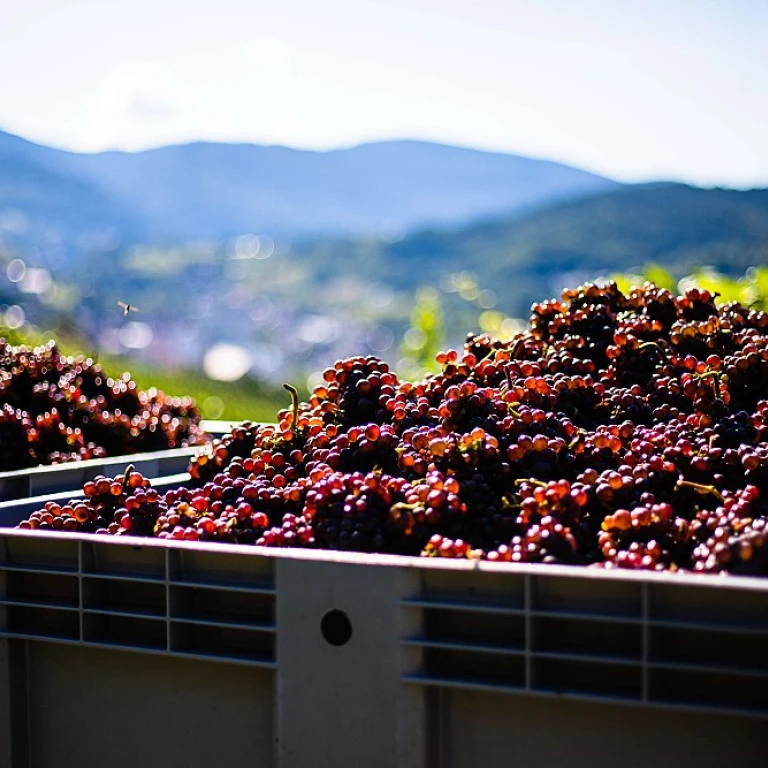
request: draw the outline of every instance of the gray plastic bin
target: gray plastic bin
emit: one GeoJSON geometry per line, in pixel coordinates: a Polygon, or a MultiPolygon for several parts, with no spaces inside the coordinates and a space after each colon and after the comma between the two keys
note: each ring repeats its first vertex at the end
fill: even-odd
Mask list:
{"type": "MultiPolygon", "coordinates": [[[[81,489],[84,483],[99,475],[113,476],[122,472],[130,463],[146,476],[154,477],[179,473],[187,470],[191,458],[202,450],[203,445],[186,448],[171,449],[54,465],[43,465],[27,469],[0,473],[0,502],[48,494],[54,494],[71,489],[81,489]]],[[[201,426],[207,434],[217,437],[229,431],[234,422],[214,421],[202,421],[201,426]]]]}
{"type": "Polygon", "coordinates": [[[333,767],[622,766],[767,766],[765,739],[768,714],[768,580],[681,575],[621,573],[552,566],[520,566],[22,531],[0,530],[0,766],[230,766],[333,767]]]}
{"type": "MultiPolygon", "coordinates": [[[[13,527],[36,511],[41,509],[47,501],[54,501],[62,504],[74,499],[85,498],[81,486],[71,490],[67,490],[19,499],[14,499],[0,502],[0,533],[3,528],[13,527]]],[[[164,476],[159,478],[151,479],[152,487],[160,491],[164,491],[181,487],[190,483],[191,477],[186,471],[176,474],[164,476]]]]}

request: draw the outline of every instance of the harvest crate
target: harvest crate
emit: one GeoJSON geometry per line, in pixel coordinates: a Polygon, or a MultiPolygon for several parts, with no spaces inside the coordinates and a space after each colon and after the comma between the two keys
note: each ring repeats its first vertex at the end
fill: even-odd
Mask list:
{"type": "MultiPolygon", "coordinates": [[[[172,449],[54,465],[43,465],[27,469],[0,473],[0,502],[48,494],[53,494],[70,489],[82,488],[83,484],[98,475],[113,476],[122,472],[128,464],[133,464],[143,475],[154,477],[186,471],[191,458],[201,450],[202,446],[172,449]]],[[[218,421],[203,421],[200,426],[209,434],[216,437],[228,432],[233,423],[218,421]]]]}
{"type": "Polygon", "coordinates": [[[508,765],[541,766],[766,766],[764,735],[768,713],[768,582],[757,579],[611,572],[553,566],[524,566],[50,533],[6,529],[0,532],[0,766],[213,765],[448,767],[508,765]]]}
{"type": "MultiPolygon", "coordinates": [[[[34,512],[42,508],[46,502],[53,501],[63,504],[71,500],[84,498],[84,494],[81,486],[73,489],[24,498],[0,501],[0,532],[4,528],[13,527],[34,512]]],[[[174,474],[152,479],[152,487],[160,491],[177,488],[190,482],[190,476],[186,471],[174,474]]],[[[126,467],[123,466],[120,471],[126,467]]]]}

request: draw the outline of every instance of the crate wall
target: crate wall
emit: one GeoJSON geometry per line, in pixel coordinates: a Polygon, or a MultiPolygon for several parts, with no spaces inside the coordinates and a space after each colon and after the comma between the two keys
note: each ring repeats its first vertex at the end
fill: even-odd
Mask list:
{"type": "Polygon", "coordinates": [[[768,714],[768,588],[759,580],[614,573],[565,568],[507,566],[321,552],[267,551],[251,547],[121,539],[7,530],[0,533],[0,746],[0,765],[24,766],[173,764],[210,765],[212,753],[228,765],[456,767],[516,763],[531,765],[765,765],[763,734],[768,714]],[[93,740],[81,738],[85,712],[93,740]],[[126,729],[131,738],[114,740],[115,727],[126,729]]]}
{"type": "MultiPolygon", "coordinates": [[[[82,488],[83,484],[99,475],[112,476],[119,474],[130,464],[147,477],[159,477],[186,472],[191,458],[202,450],[202,446],[185,448],[180,448],[52,465],[46,465],[20,470],[0,472],[0,502],[5,502],[44,495],[49,495],[82,488]]],[[[219,421],[202,421],[201,426],[211,437],[217,437],[229,431],[232,423],[219,421]]]]}

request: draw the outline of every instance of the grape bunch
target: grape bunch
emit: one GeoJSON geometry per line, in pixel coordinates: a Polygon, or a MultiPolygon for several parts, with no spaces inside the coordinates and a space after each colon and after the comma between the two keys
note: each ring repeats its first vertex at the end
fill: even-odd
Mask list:
{"type": "Polygon", "coordinates": [[[42,347],[12,346],[0,338],[0,472],[47,464],[158,450],[202,443],[205,438],[199,427],[200,415],[190,398],[171,398],[154,389],[141,391],[127,373],[120,378],[111,378],[90,358],[64,356],[52,341],[42,347]]]}
{"type": "MultiPolygon", "coordinates": [[[[305,404],[290,385],[291,407],[279,412],[276,425],[241,424],[191,462],[189,483],[160,495],[132,473],[85,488],[85,498],[62,508],[48,505],[21,526],[281,547],[317,548],[503,562],[580,565],[596,568],[768,575],[768,315],[731,303],[719,306],[716,295],[695,288],[678,297],[649,283],[624,294],[611,282],[585,284],[533,307],[528,330],[504,341],[485,334],[468,336],[462,348],[438,353],[439,372],[417,381],[403,381],[376,357],[353,357],[327,368],[305,404]]],[[[51,444],[61,453],[84,425],[55,417],[51,383],[24,373],[20,380],[36,404],[31,416],[23,416],[10,401],[0,415],[0,429],[12,433],[41,418],[51,444]]],[[[84,372],[74,377],[79,398],[112,398],[90,364],[78,363],[84,372]]],[[[128,383],[120,386],[125,415],[140,412],[128,383]]]]}
{"type": "Polygon", "coordinates": [[[140,494],[157,496],[157,491],[147,491],[150,482],[130,465],[123,474],[111,479],[100,475],[92,481],[86,482],[83,488],[84,498],[73,500],[63,505],[53,502],[47,502],[42,509],[34,513],[18,526],[23,529],[44,530],[60,530],[83,533],[116,534],[131,531],[140,535],[146,530],[146,526],[132,526],[131,518],[136,517],[135,506],[136,494],[140,494]]]}

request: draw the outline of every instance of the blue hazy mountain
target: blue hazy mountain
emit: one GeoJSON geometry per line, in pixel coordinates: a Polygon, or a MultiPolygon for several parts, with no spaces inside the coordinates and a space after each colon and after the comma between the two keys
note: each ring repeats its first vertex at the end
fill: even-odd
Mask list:
{"type": "Polygon", "coordinates": [[[52,243],[84,247],[96,237],[119,234],[121,238],[139,237],[145,230],[145,225],[140,216],[118,203],[97,183],[84,176],[69,172],[56,161],[62,153],[32,144],[16,137],[0,133],[0,238],[36,247],[44,247],[52,243]]]}
{"type": "Polygon", "coordinates": [[[111,230],[123,241],[133,239],[168,241],[214,239],[250,232],[288,238],[325,234],[360,235],[414,231],[423,227],[457,227],[481,218],[519,213],[561,201],[608,191],[621,186],[615,181],[555,162],[418,141],[386,141],[323,152],[250,144],[194,143],[134,152],[71,153],[30,142],[0,131],[0,210],[12,208],[30,217],[33,232],[38,227],[63,228],[65,235],[111,230]]]}
{"type": "Polygon", "coordinates": [[[310,284],[333,279],[341,268],[349,270],[362,279],[377,280],[395,288],[411,292],[427,274],[432,281],[443,274],[471,270],[481,285],[495,290],[503,311],[525,318],[532,302],[559,293],[563,287],[602,275],[609,275],[657,262],[679,278],[705,265],[737,278],[752,266],[768,265],[768,189],[704,189],[677,183],[653,183],[624,186],[604,193],[561,202],[520,215],[478,221],[457,230],[423,230],[390,244],[377,239],[325,238],[298,244],[291,250],[292,265],[304,264],[316,271],[305,279],[310,284]]]}

